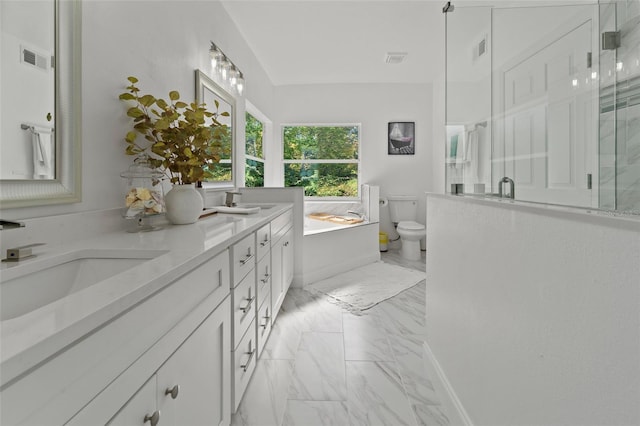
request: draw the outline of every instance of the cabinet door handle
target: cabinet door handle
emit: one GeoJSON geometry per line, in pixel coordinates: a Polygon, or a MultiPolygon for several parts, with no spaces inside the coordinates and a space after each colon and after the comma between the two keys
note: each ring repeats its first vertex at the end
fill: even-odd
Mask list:
{"type": "Polygon", "coordinates": [[[250,364],[255,354],[256,350],[255,349],[250,352],[246,352],[245,354],[249,355],[249,357],[246,362],[245,364],[240,366],[243,370],[245,372],[247,371],[250,364]]]}
{"type": "Polygon", "coordinates": [[[269,240],[267,239],[263,240],[265,241],[260,242],[260,246],[263,247],[265,247],[268,243],[269,245],[269,240]]]}
{"type": "Polygon", "coordinates": [[[244,299],[249,303],[244,307],[240,307],[239,309],[244,313],[245,313],[249,310],[252,305],[253,301],[255,300],[255,296],[247,299],[244,299]]]}
{"type": "Polygon", "coordinates": [[[261,324],[261,327],[265,329],[268,327],[270,316],[267,315],[267,316],[262,317],[266,320],[264,324],[261,324]]]}
{"type": "Polygon", "coordinates": [[[249,253],[249,254],[246,255],[245,259],[240,260],[240,264],[243,265],[244,265],[251,260],[254,256],[254,255],[249,253]]]}
{"type": "Polygon", "coordinates": [[[151,426],[156,426],[158,423],[160,419],[160,411],[155,411],[153,414],[149,415],[145,415],[144,419],[144,423],[149,422],[151,426]]]}
{"type": "Polygon", "coordinates": [[[171,388],[167,388],[165,391],[165,395],[170,395],[172,399],[176,399],[177,398],[179,393],[180,387],[179,385],[176,385],[171,388]]]}
{"type": "Polygon", "coordinates": [[[263,279],[259,280],[263,283],[267,283],[270,277],[270,274],[265,274],[263,279]]]}
{"type": "Polygon", "coordinates": [[[284,244],[285,247],[289,246],[289,241],[286,241],[284,244]]]}

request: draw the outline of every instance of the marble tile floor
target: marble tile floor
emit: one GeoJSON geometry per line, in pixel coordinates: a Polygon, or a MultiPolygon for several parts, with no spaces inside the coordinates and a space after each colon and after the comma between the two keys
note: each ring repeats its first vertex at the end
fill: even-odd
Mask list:
{"type": "MultiPolygon", "coordinates": [[[[449,423],[424,367],[422,346],[425,330],[425,281],[373,307],[360,316],[356,316],[331,303],[322,295],[314,295],[302,289],[290,289],[237,413],[233,415],[232,425],[286,426],[341,425],[445,425],[449,423]]],[[[425,271],[424,251],[421,261],[406,262],[397,251],[393,250],[382,254],[382,261],[425,271]]]]}

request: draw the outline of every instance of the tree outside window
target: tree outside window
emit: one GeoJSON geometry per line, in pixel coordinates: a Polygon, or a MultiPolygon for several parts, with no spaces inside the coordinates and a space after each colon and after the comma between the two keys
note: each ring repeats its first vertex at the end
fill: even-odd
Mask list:
{"type": "Polygon", "coordinates": [[[264,124],[249,113],[246,113],[246,118],[245,133],[246,137],[245,146],[245,187],[264,187],[264,166],[265,160],[263,148],[263,136],[264,124]]]}
{"type": "Polygon", "coordinates": [[[283,168],[285,187],[299,186],[304,187],[306,197],[343,197],[356,198],[359,194],[359,157],[360,125],[297,125],[283,127],[283,154],[284,164],[283,168]]]}

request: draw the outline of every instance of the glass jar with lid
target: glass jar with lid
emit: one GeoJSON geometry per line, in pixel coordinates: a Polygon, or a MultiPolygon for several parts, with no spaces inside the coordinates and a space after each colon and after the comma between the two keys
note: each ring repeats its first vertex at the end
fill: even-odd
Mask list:
{"type": "Polygon", "coordinates": [[[140,154],[126,172],[121,173],[121,177],[127,179],[127,192],[125,198],[125,207],[123,210],[123,217],[130,219],[137,219],[139,227],[135,230],[150,230],[155,228],[144,225],[143,221],[146,217],[159,215],[165,213],[165,207],[163,191],[161,179],[164,176],[162,172],[152,167],[147,154],[140,154]]]}

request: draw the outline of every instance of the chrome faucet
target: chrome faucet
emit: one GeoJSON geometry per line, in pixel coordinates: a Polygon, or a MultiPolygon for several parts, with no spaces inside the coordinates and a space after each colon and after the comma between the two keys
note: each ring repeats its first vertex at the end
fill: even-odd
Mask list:
{"type": "Polygon", "coordinates": [[[507,197],[513,199],[515,199],[515,186],[514,182],[511,178],[507,177],[503,177],[500,181],[498,185],[498,189],[499,189],[498,193],[499,197],[504,198],[505,198],[505,194],[503,191],[503,184],[505,183],[509,183],[510,191],[507,197]]]}
{"type": "Polygon", "coordinates": [[[14,229],[17,228],[25,227],[25,225],[23,222],[19,222],[3,220],[0,219],[0,230],[14,229]]]}
{"type": "Polygon", "coordinates": [[[356,211],[350,210],[349,211],[348,209],[347,214],[351,214],[357,216],[359,218],[364,220],[364,214],[360,213],[356,211]]]}
{"type": "Polygon", "coordinates": [[[241,195],[241,193],[239,192],[227,191],[226,194],[225,205],[228,207],[232,207],[236,206],[236,203],[234,201],[234,195],[241,195]]]}
{"type": "Polygon", "coordinates": [[[45,245],[45,243],[34,243],[28,245],[7,249],[6,254],[6,259],[3,260],[9,262],[14,262],[35,256],[32,251],[32,248],[35,247],[45,245]]]}

